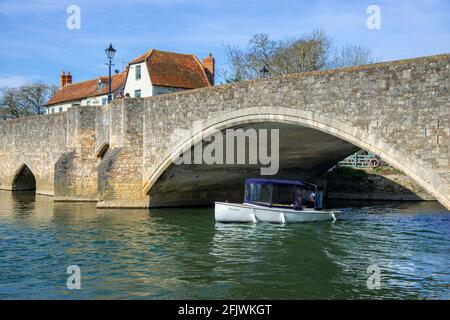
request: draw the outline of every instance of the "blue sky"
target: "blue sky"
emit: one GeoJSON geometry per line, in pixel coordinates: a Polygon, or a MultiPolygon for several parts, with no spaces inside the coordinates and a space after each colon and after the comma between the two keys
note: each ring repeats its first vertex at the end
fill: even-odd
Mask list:
{"type": "Polygon", "coordinates": [[[212,52],[219,67],[224,67],[224,44],[245,46],[254,33],[267,33],[275,40],[289,39],[319,28],[326,30],[338,45],[353,44],[363,45],[373,50],[374,55],[382,60],[391,60],[450,52],[450,0],[389,1],[373,0],[328,1],[270,0],[202,0],[73,0],[69,1],[61,0],[50,1],[40,0],[0,0],[0,87],[20,85],[27,82],[38,81],[57,84],[61,70],[71,71],[76,82],[107,74],[104,49],[112,42],[118,51],[115,58],[116,68],[123,69],[123,64],[152,48],[194,54],[201,58],[212,52]],[[78,5],[81,10],[81,30],[69,30],[66,26],[67,15],[66,10],[69,5],[78,5]],[[366,26],[367,15],[366,10],[369,5],[378,5],[381,10],[381,30],[369,30],[366,26]]]}

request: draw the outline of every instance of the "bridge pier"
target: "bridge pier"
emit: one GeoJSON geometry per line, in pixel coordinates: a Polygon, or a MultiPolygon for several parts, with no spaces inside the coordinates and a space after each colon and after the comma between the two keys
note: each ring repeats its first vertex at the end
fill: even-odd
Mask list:
{"type": "Polygon", "coordinates": [[[143,105],[142,100],[134,100],[122,100],[122,104],[116,104],[111,106],[110,120],[111,124],[111,150],[106,153],[98,168],[98,208],[147,208],[149,204],[148,196],[144,194],[142,189],[143,145],[143,105]]]}
{"type": "Polygon", "coordinates": [[[97,173],[97,169],[99,161],[96,156],[95,149],[96,134],[95,121],[96,107],[81,107],[69,108],[67,112],[67,149],[60,157],[55,164],[54,173],[54,201],[98,201],[97,192],[98,188],[97,173]]]}

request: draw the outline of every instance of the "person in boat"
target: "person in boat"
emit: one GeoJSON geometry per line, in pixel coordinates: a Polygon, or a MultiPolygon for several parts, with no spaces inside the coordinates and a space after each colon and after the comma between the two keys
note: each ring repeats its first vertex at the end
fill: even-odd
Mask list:
{"type": "Polygon", "coordinates": [[[316,197],[316,195],[314,191],[310,194],[310,200],[309,198],[310,202],[315,203],[316,197]]]}
{"type": "Polygon", "coordinates": [[[304,208],[314,208],[315,206],[316,195],[314,191],[313,190],[307,199],[306,196],[303,205],[304,208]]]}

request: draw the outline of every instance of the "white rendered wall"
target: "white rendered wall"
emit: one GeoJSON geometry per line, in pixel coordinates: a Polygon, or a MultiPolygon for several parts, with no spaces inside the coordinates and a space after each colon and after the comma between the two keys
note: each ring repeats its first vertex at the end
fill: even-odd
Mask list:
{"type": "Polygon", "coordinates": [[[141,90],[141,98],[152,96],[152,86],[150,76],[147,68],[147,64],[145,62],[134,64],[129,66],[129,70],[125,86],[124,95],[128,93],[133,99],[135,90],[141,90]],[[136,80],[136,76],[135,71],[137,65],[141,65],[141,79],[136,80]]]}
{"type": "Polygon", "coordinates": [[[56,113],[61,112],[65,112],[66,110],[72,106],[72,102],[68,103],[64,103],[53,105],[49,107],[46,108],[46,114],[56,113]]]}
{"type": "Polygon", "coordinates": [[[95,106],[102,105],[103,103],[103,99],[106,99],[107,102],[107,94],[99,96],[85,98],[81,100],[81,106],[95,106]]]}

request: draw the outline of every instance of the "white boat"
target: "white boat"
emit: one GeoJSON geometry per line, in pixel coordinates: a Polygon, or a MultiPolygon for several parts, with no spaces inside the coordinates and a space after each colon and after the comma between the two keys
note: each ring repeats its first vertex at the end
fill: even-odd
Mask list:
{"type": "Polygon", "coordinates": [[[269,208],[245,204],[228,203],[220,202],[215,202],[215,218],[217,222],[232,222],[255,223],[260,222],[283,223],[318,221],[336,220],[337,211],[298,210],[277,208],[269,208]]]}
{"type": "Polygon", "coordinates": [[[215,202],[215,220],[218,222],[230,222],[253,223],[261,222],[280,223],[282,224],[287,223],[317,221],[335,221],[339,212],[330,210],[322,210],[322,201],[323,191],[315,185],[299,181],[264,179],[247,179],[246,184],[245,199],[243,204],[220,202],[215,202]]]}

